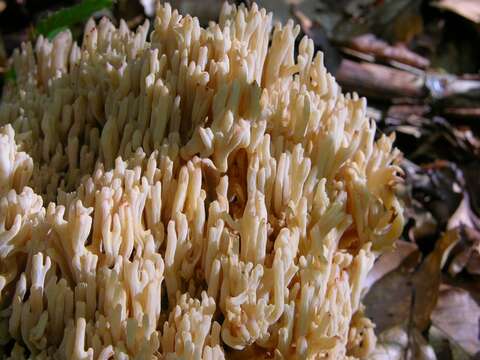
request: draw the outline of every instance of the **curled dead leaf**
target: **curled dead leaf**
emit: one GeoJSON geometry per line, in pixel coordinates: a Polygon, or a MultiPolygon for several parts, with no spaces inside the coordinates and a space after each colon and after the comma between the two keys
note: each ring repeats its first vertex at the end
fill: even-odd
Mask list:
{"type": "Polygon", "coordinates": [[[422,331],[426,330],[430,322],[430,316],[437,303],[439,287],[441,282],[441,270],[445,263],[449,253],[453,247],[459,240],[459,233],[457,229],[453,229],[447,231],[436,243],[433,251],[427,256],[414,276],[413,280],[415,288],[415,299],[413,311],[413,320],[416,328],[422,331]]]}

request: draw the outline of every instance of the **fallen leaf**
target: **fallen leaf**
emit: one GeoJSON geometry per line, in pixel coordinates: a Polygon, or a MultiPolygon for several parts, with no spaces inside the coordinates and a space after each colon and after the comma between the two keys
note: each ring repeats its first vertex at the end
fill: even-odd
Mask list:
{"type": "MultiPolygon", "coordinates": [[[[386,274],[373,284],[363,300],[366,307],[366,314],[376,325],[376,331],[380,333],[395,326],[406,326],[411,334],[415,331],[420,332],[425,331],[430,323],[430,316],[437,303],[438,293],[441,280],[441,269],[449,252],[459,238],[457,230],[449,230],[436,242],[434,250],[423,261],[416,272],[415,268],[419,261],[419,253],[414,251],[410,253],[396,269],[386,274]]],[[[417,351],[423,351],[421,347],[417,351]]]]}
{"type": "Polygon", "coordinates": [[[365,286],[367,290],[376,282],[384,276],[395,269],[400,266],[403,261],[414,252],[418,252],[418,247],[416,244],[402,240],[397,240],[393,249],[384,253],[376,260],[374,265],[372,269],[369,273],[367,277],[365,286]]]}
{"type": "Polygon", "coordinates": [[[405,259],[400,266],[382,277],[371,286],[363,301],[366,308],[366,314],[376,325],[376,332],[381,333],[385,330],[395,326],[404,324],[408,321],[412,306],[412,298],[414,290],[413,280],[414,271],[420,260],[420,256],[419,252],[412,252],[412,254],[405,259]]]}
{"type": "Polygon", "coordinates": [[[446,285],[442,285],[440,289],[437,305],[432,313],[432,324],[444,333],[453,342],[458,345],[471,356],[479,355],[480,349],[480,307],[468,292],[463,289],[446,285]]]}
{"type": "Polygon", "coordinates": [[[429,327],[431,314],[436,305],[437,301],[439,288],[441,281],[441,270],[446,261],[450,251],[459,240],[459,233],[457,229],[453,229],[448,231],[436,242],[434,250],[427,256],[416,273],[413,279],[415,290],[415,299],[413,309],[413,320],[416,328],[423,331],[429,327]]]}

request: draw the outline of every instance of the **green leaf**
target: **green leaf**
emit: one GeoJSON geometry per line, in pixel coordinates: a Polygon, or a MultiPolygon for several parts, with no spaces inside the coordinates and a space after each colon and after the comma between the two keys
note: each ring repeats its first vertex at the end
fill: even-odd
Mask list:
{"type": "Polygon", "coordinates": [[[6,82],[11,81],[16,82],[16,72],[14,68],[12,66],[5,74],[5,80],[6,82]]]}
{"type": "Polygon", "coordinates": [[[84,0],[79,4],[66,8],[60,10],[52,14],[38,23],[36,27],[36,33],[41,34],[49,38],[52,38],[61,31],[73,25],[84,21],[90,17],[93,13],[106,8],[110,8],[113,6],[114,0],[84,0]]]}

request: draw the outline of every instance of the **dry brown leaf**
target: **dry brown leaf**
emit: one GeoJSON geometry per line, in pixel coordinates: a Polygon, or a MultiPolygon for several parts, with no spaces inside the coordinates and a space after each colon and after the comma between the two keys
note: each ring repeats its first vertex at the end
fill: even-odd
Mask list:
{"type": "Polygon", "coordinates": [[[376,332],[381,333],[385,330],[398,325],[403,325],[408,321],[412,306],[413,284],[413,280],[414,271],[420,260],[420,252],[412,252],[402,263],[399,267],[385,275],[372,286],[364,298],[364,303],[366,307],[366,314],[376,325],[376,332]]]}
{"type": "Polygon", "coordinates": [[[383,253],[376,261],[373,268],[370,272],[367,277],[365,286],[368,290],[374,283],[381,279],[385,275],[399,267],[404,260],[414,252],[418,252],[418,247],[415,243],[409,242],[403,240],[399,240],[395,243],[395,247],[390,251],[383,253]]]}
{"type": "Polygon", "coordinates": [[[413,279],[415,290],[415,299],[413,311],[413,320],[416,328],[423,332],[430,323],[430,317],[432,312],[436,305],[438,297],[438,293],[441,281],[441,269],[445,263],[450,251],[459,240],[459,233],[457,229],[453,229],[447,231],[437,242],[434,249],[425,259],[416,273],[413,279]]]}
{"type": "Polygon", "coordinates": [[[433,312],[431,317],[433,325],[447,335],[449,339],[457,344],[471,356],[479,354],[480,350],[480,341],[479,337],[480,331],[480,307],[472,297],[470,293],[463,289],[446,285],[442,285],[440,289],[438,301],[437,305],[433,312]]]}
{"type": "Polygon", "coordinates": [[[378,334],[395,326],[407,326],[411,332],[414,330],[420,332],[424,331],[430,323],[430,316],[437,303],[438,293],[441,280],[441,269],[450,250],[459,239],[458,230],[449,230],[436,243],[435,248],[424,260],[416,272],[414,270],[418,262],[419,252],[412,251],[397,269],[386,274],[371,287],[364,300],[366,307],[366,313],[375,323],[378,334]]]}

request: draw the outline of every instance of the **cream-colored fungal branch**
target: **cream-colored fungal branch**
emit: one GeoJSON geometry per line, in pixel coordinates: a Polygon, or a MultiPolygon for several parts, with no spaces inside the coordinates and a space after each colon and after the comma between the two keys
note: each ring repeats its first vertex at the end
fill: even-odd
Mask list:
{"type": "Polygon", "coordinates": [[[378,252],[390,246],[403,228],[402,208],[393,191],[399,180],[398,151],[392,148],[393,137],[375,138],[375,124],[366,117],[366,101],[355,95],[345,95],[323,65],[323,54],[314,52],[313,42],[305,36],[295,48],[299,28],[292,23],[272,25],[272,15],[254,5],[249,9],[224,4],[218,23],[201,28],[198,19],[181,15],[167,4],[158,6],[151,34],[148,21],[133,33],[122,20],[118,28],[106,19],[87,22],[82,43],[77,45],[68,31],[60,33],[51,41],[40,36],[35,45],[26,42],[12,57],[18,80],[5,86],[0,111],[0,356],[15,359],[227,359],[240,351],[253,358],[298,359],[329,359],[366,358],[375,345],[374,325],[364,314],[361,302],[365,279],[378,252]]]}

